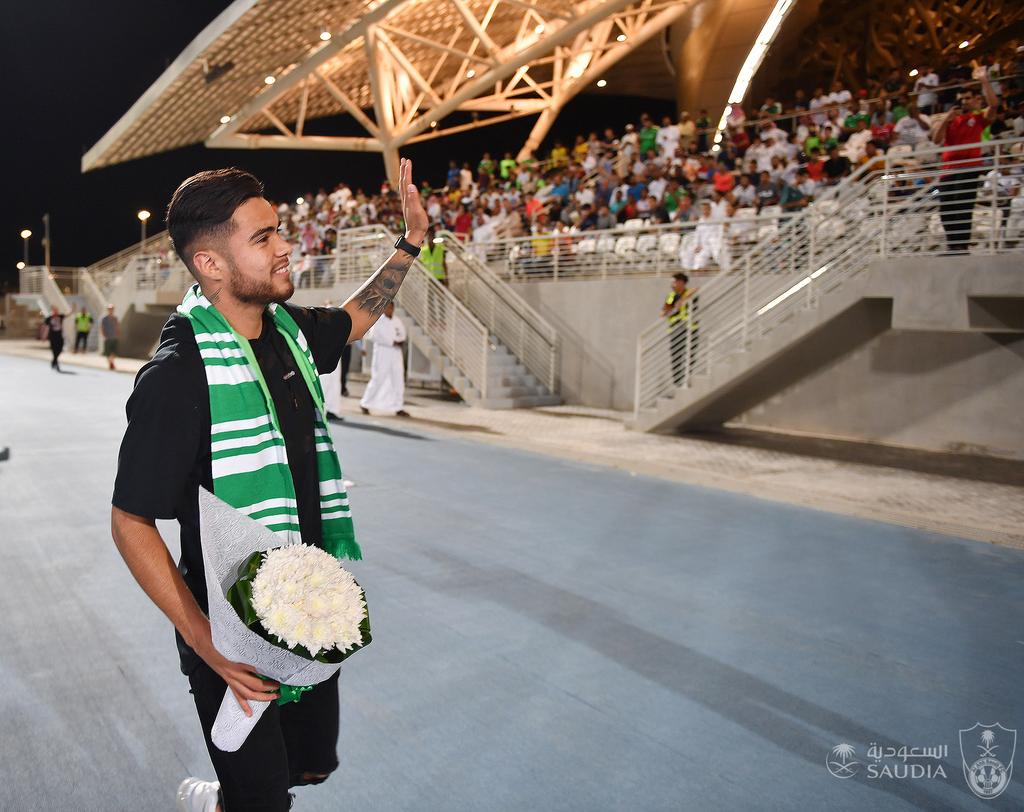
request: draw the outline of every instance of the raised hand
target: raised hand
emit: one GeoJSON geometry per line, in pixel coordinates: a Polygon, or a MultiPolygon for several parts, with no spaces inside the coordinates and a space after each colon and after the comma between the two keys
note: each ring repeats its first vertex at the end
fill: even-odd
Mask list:
{"type": "Polygon", "coordinates": [[[413,181],[412,172],[412,160],[403,158],[400,162],[400,173],[399,186],[401,194],[403,218],[406,225],[405,239],[416,245],[421,244],[426,235],[428,224],[428,218],[419,193],[413,181]]]}

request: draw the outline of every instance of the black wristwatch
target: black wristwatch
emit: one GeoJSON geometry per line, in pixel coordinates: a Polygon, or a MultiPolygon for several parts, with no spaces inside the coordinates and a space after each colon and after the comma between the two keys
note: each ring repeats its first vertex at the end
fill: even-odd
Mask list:
{"type": "Polygon", "coordinates": [[[421,249],[406,240],[404,236],[400,236],[394,244],[394,248],[405,252],[409,254],[414,258],[419,256],[421,249]]]}

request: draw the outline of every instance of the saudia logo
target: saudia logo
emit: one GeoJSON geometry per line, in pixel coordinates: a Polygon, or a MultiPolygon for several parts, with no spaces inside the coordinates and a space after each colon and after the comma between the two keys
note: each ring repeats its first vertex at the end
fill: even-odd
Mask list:
{"type": "MultiPolygon", "coordinates": [[[[858,760],[855,746],[844,742],[832,747],[826,756],[826,768],[836,778],[847,779],[859,776],[863,779],[948,779],[944,764],[948,764],[949,746],[945,744],[929,746],[883,745],[872,742],[867,749],[864,763],[858,760]]],[[[964,778],[972,792],[980,798],[990,800],[1002,794],[1011,781],[1016,744],[1016,731],[997,723],[989,725],[976,724],[972,727],[958,731],[964,778]]]]}
{"type": "Polygon", "coordinates": [[[986,725],[976,723],[972,728],[959,730],[959,737],[964,775],[970,789],[980,798],[989,799],[998,797],[1007,787],[1012,775],[1016,741],[1016,730],[1007,729],[1000,724],[986,725]]]}

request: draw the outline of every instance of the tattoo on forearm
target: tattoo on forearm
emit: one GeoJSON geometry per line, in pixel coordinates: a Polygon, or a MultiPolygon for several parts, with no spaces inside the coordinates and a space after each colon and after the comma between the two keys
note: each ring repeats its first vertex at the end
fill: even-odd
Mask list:
{"type": "Polygon", "coordinates": [[[389,258],[355,295],[355,300],[359,308],[368,312],[375,317],[383,313],[387,305],[393,301],[413,261],[413,257],[402,251],[396,251],[389,258]]]}

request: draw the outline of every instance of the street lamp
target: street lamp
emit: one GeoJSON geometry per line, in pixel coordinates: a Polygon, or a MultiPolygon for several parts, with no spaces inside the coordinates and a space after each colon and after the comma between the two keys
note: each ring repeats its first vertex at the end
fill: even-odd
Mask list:
{"type": "Polygon", "coordinates": [[[137,216],[141,224],[141,243],[145,243],[146,237],[146,228],[148,219],[151,217],[151,213],[147,210],[143,209],[138,212],[137,216]]]}
{"type": "Polygon", "coordinates": [[[24,229],[19,233],[24,242],[23,245],[23,261],[26,267],[28,265],[29,253],[29,240],[32,235],[31,229],[24,229]]]}
{"type": "Polygon", "coordinates": [[[25,269],[26,265],[27,264],[23,261],[19,261],[16,265],[16,267],[19,271],[25,269]]]}

